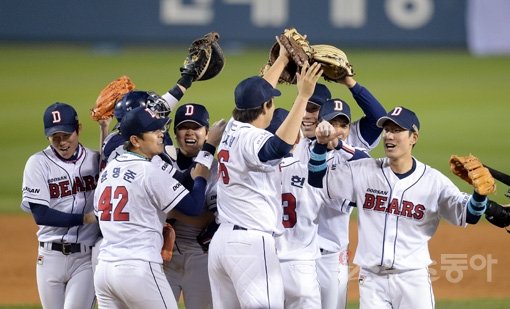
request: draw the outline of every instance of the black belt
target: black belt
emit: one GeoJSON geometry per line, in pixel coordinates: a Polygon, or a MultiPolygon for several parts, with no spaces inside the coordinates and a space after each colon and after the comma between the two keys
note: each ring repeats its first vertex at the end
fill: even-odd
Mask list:
{"type": "Polygon", "coordinates": [[[233,230],[248,230],[248,229],[241,226],[235,225],[233,226],[233,230]]]}
{"type": "MultiPolygon", "coordinates": [[[[81,244],[77,243],[51,243],[51,250],[56,251],[58,251],[65,255],[68,255],[72,253],[80,253],[81,251],[81,244]]],[[[40,247],[44,247],[45,242],[40,242],[40,247]]]]}

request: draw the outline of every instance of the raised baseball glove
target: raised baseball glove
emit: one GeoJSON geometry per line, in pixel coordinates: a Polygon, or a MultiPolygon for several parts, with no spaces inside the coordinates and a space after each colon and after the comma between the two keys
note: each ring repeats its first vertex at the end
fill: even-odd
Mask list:
{"type": "MultiPolygon", "coordinates": [[[[287,28],[279,35],[278,39],[287,51],[291,60],[284,69],[279,79],[279,83],[296,84],[297,80],[296,74],[305,63],[309,63],[313,52],[305,36],[301,35],[295,28],[287,28]]],[[[270,49],[268,61],[261,70],[259,74],[263,75],[276,60],[280,51],[280,46],[278,42],[275,42],[270,49]]]]}
{"type": "Polygon", "coordinates": [[[510,207],[505,207],[491,200],[489,200],[487,204],[487,208],[485,212],[486,218],[489,222],[498,227],[503,228],[510,226],[510,207]]]}
{"type": "Polygon", "coordinates": [[[91,118],[96,121],[109,119],[113,117],[114,113],[115,104],[122,99],[124,95],[131,91],[135,88],[135,85],[128,76],[121,76],[113,81],[103,88],[96,100],[95,106],[91,110],[91,118]]]}
{"type": "Polygon", "coordinates": [[[193,76],[193,81],[201,81],[211,79],[220,73],[224,67],[225,61],[224,54],[218,42],[220,35],[216,32],[211,32],[197,39],[192,42],[188,50],[188,54],[181,69],[181,73],[187,73],[193,76]]]}
{"type": "Polygon", "coordinates": [[[320,45],[312,45],[311,47],[313,51],[312,56],[312,62],[320,62],[323,72],[323,76],[325,80],[334,82],[338,82],[346,76],[351,76],[355,75],[353,67],[349,62],[346,54],[341,50],[333,46],[329,45],[322,44],[320,45]]]}
{"type": "Polygon", "coordinates": [[[456,175],[473,186],[476,192],[482,195],[487,195],[495,192],[496,188],[495,181],[489,170],[485,167],[483,165],[478,158],[472,155],[462,156],[452,155],[449,161],[451,171],[456,175]]]}
{"type": "Polygon", "coordinates": [[[171,260],[173,255],[173,250],[175,242],[176,235],[174,230],[171,224],[167,223],[165,223],[163,230],[163,240],[164,238],[163,246],[161,251],[161,255],[163,259],[163,261],[167,262],[171,260]]]}

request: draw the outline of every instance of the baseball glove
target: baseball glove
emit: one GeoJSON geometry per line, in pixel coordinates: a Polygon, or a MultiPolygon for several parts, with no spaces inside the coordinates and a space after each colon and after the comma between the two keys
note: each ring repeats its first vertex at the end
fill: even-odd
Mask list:
{"type": "Polygon", "coordinates": [[[346,76],[351,76],[355,75],[353,67],[349,62],[345,53],[341,50],[335,47],[330,45],[312,45],[311,47],[313,51],[312,57],[312,62],[320,62],[323,70],[323,76],[325,80],[334,82],[338,82],[346,76]]]}
{"type": "Polygon", "coordinates": [[[115,104],[122,99],[124,95],[131,91],[135,88],[135,85],[128,76],[122,76],[110,82],[106,87],[104,87],[96,100],[95,106],[91,109],[91,113],[90,115],[93,120],[96,121],[108,119],[113,117],[114,113],[115,104]]]}
{"type": "Polygon", "coordinates": [[[489,222],[498,227],[503,228],[510,226],[510,207],[504,207],[493,201],[489,200],[487,204],[487,208],[485,212],[486,218],[489,222]]]}
{"type": "Polygon", "coordinates": [[[163,259],[163,261],[167,262],[171,260],[172,258],[176,235],[174,230],[171,224],[167,223],[165,223],[163,230],[163,237],[164,241],[163,246],[161,251],[161,255],[163,259]]]}
{"type": "MultiPolygon", "coordinates": [[[[288,28],[281,33],[278,38],[281,43],[287,51],[291,59],[280,76],[279,83],[296,84],[297,80],[296,74],[305,63],[310,61],[312,53],[313,52],[307,39],[294,28],[288,28]]],[[[260,75],[263,75],[276,60],[280,51],[280,46],[278,42],[275,42],[270,49],[268,63],[260,70],[260,75]]]]}
{"type": "Polygon", "coordinates": [[[219,38],[219,34],[216,32],[210,32],[202,37],[193,41],[189,47],[188,54],[181,69],[181,73],[185,72],[193,76],[193,81],[201,81],[213,78],[221,72],[225,63],[224,54],[218,42],[219,38]]]}
{"type": "Polygon", "coordinates": [[[496,187],[494,178],[486,167],[485,168],[478,158],[472,155],[466,156],[462,156],[452,155],[449,161],[451,171],[456,175],[473,186],[476,192],[482,195],[487,195],[495,192],[496,187]]]}
{"type": "Polygon", "coordinates": [[[202,249],[206,254],[208,251],[210,242],[213,236],[217,230],[219,226],[215,221],[212,221],[209,225],[202,230],[197,237],[197,241],[202,248],[202,249]]]}

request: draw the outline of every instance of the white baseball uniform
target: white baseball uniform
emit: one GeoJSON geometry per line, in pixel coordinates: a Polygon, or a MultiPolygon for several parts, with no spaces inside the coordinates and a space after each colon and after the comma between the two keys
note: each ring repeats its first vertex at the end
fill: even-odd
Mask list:
{"type": "Polygon", "coordinates": [[[161,252],[163,244],[162,230],[166,219],[166,215],[189,191],[172,176],[174,172],[172,165],[159,166],[134,153],[126,152],[109,163],[100,175],[99,181],[94,197],[94,203],[103,237],[98,258],[99,260],[94,276],[95,289],[100,307],[111,308],[177,308],[177,304],[163,270],[161,252]]]}
{"type": "MultiPolygon", "coordinates": [[[[282,197],[284,234],[276,238],[277,250],[281,265],[285,297],[285,308],[321,308],[321,293],[317,275],[317,268],[316,261],[320,256],[318,234],[318,219],[319,211],[324,205],[326,198],[322,190],[310,186],[307,181],[308,173],[307,165],[296,158],[286,156],[280,165],[282,176],[282,197]]],[[[341,207],[341,202],[334,203],[329,199],[329,207],[341,207]]],[[[337,208],[335,212],[340,212],[337,208]]]]}
{"type": "MultiPolygon", "coordinates": [[[[185,304],[187,309],[201,309],[212,308],[212,299],[208,273],[208,256],[197,242],[197,237],[202,229],[178,220],[172,223],[176,236],[172,260],[169,262],[164,262],[164,271],[172,289],[176,300],[179,300],[182,291],[185,304]]],[[[212,166],[206,189],[206,201],[204,205],[203,212],[207,211],[216,212],[216,196],[217,168],[217,161],[214,160],[212,166]]],[[[176,161],[173,166],[178,170],[182,171],[176,161]]]]}
{"type": "Polygon", "coordinates": [[[350,162],[337,161],[328,169],[324,182],[331,198],[344,198],[357,201],[359,211],[358,218],[358,245],[353,262],[361,267],[359,280],[360,290],[360,308],[384,308],[391,302],[394,307],[427,308],[434,308],[434,299],[427,267],[431,262],[428,246],[428,242],[437,229],[440,219],[445,218],[448,222],[460,226],[466,226],[466,208],[470,196],[462,192],[445,176],[438,171],[414,159],[415,167],[412,173],[401,179],[391,171],[388,158],[376,159],[369,158],[350,162]]]}
{"type": "MultiPolygon", "coordinates": [[[[349,271],[349,267],[348,263],[349,259],[349,227],[350,215],[352,211],[351,202],[347,200],[336,200],[334,201],[326,201],[327,207],[321,207],[319,214],[318,240],[321,251],[321,258],[317,260],[317,270],[321,293],[321,300],[323,308],[345,308],[347,301],[347,291],[349,271]],[[338,205],[327,205],[330,203],[340,204],[338,205]]],[[[350,125],[350,131],[345,143],[353,147],[363,149],[374,149],[380,141],[380,137],[370,144],[361,136],[361,123],[358,119],[350,125]]],[[[295,152],[300,161],[307,163],[310,157],[310,152],[316,141],[306,138],[302,138],[296,147],[295,152]]],[[[347,161],[346,153],[338,152],[344,161],[347,161]]],[[[330,153],[328,164],[332,162],[332,153],[330,153]]]]}
{"type": "Polygon", "coordinates": [[[261,162],[257,156],[264,143],[273,135],[267,131],[255,127],[250,124],[230,119],[224,132],[217,154],[219,176],[217,190],[217,204],[220,227],[213,237],[209,249],[209,274],[211,285],[214,308],[283,308],[283,283],[273,235],[283,233],[281,198],[281,177],[278,167],[280,160],[261,162]]]}
{"type": "MultiPolygon", "coordinates": [[[[40,225],[37,234],[39,244],[37,264],[37,283],[42,305],[46,308],[92,307],[95,302],[91,256],[91,249],[99,235],[99,229],[97,224],[87,224],[82,226],[64,227],[57,227],[40,225]]],[[[72,161],[63,161],[50,146],[43,150],[31,156],[26,163],[23,180],[23,195],[21,205],[22,211],[31,212],[29,203],[39,204],[62,212],[78,214],[84,214],[93,211],[93,194],[96,187],[99,171],[99,154],[79,144],[77,159],[72,161]]]]}

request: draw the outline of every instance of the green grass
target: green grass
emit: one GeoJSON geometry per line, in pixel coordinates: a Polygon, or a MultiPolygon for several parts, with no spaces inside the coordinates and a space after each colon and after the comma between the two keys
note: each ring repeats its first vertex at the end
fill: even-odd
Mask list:
{"type": "MultiPolygon", "coordinates": [[[[397,105],[403,105],[416,111],[420,119],[422,128],[420,139],[414,153],[417,158],[447,174],[461,189],[469,192],[471,188],[449,174],[447,161],[451,154],[474,154],[494,168],[510,172],[508,163],[510,127],[507,123],[509,111],[508,102],[510,79],[510,57],[475,58],[462,50],[429,50],[417,51],[361,50],[346,50],[357,72],[356,79],[372,91],[388,110],[397,105]]],[[[186,46],[156,47],[152,48],[128,47],[109,53],[99,52],[90,46],[58,45],[2,45],[0,47],[0,73],[2,108],[0,115],[0,136],[3,143],[2,150],[0,189],[0,212],[7,213],[19,212],[23,169],[27,158],[47,145],[42,126],[42,117],[45,107],[56,101],[68,102],[76,107],[83,125],[81,140],[88,147],[98,149],[98,125],[87,116],[100,90],[111,80],[123,74],[130,76],[139,89],[152,90],[162,93],[174,84],[179,75],[178,68],[186,55],[186,46]]],[[[267,56],[267,49],[226,50],[226,65],[222,73],[213,80],[194,83],[182,101],[204,103],[210,111],[212,121],[222,118],[228,118],[233,107],[233,90],[241,79],[258,73],[267,56]]],[[[334,96],[346,99],[351,106],[354,119],[362,114],[345,87],[339,84],[327,83],[334,96]]],[[[290,108],[296,91],[294,86],[281,85],[283,96],[276,100],[276,105],[290,108]]],[[[500,184],[498,194],[493,198],[502,203],[508,202],[503,195],[507,188],[500,184]]],[[[374,151],[375,156],[382,156],[382,150],[380,146],[374,151]]]]}
{"type": "MultiPolygon", "coordinates": [[[[445,301],[436,301],[436,309],[477,309],[481,308],[488,309],[504,309],[509,308],[510,304],[510,298],[508,299],[487,299],[467,300],[457,301],[459,300],[445,301]]],[[[18,306],[0,306],[0,309],[38,309],[42,306],[34,305],[20,305],[18,306]]],[[[347,307],[348,309],[352,309],[359,308],[359,303],[349,303],[347,307]]],[[[179,308],[182,309],[186,308],[180,303],[179,308]]]]}

